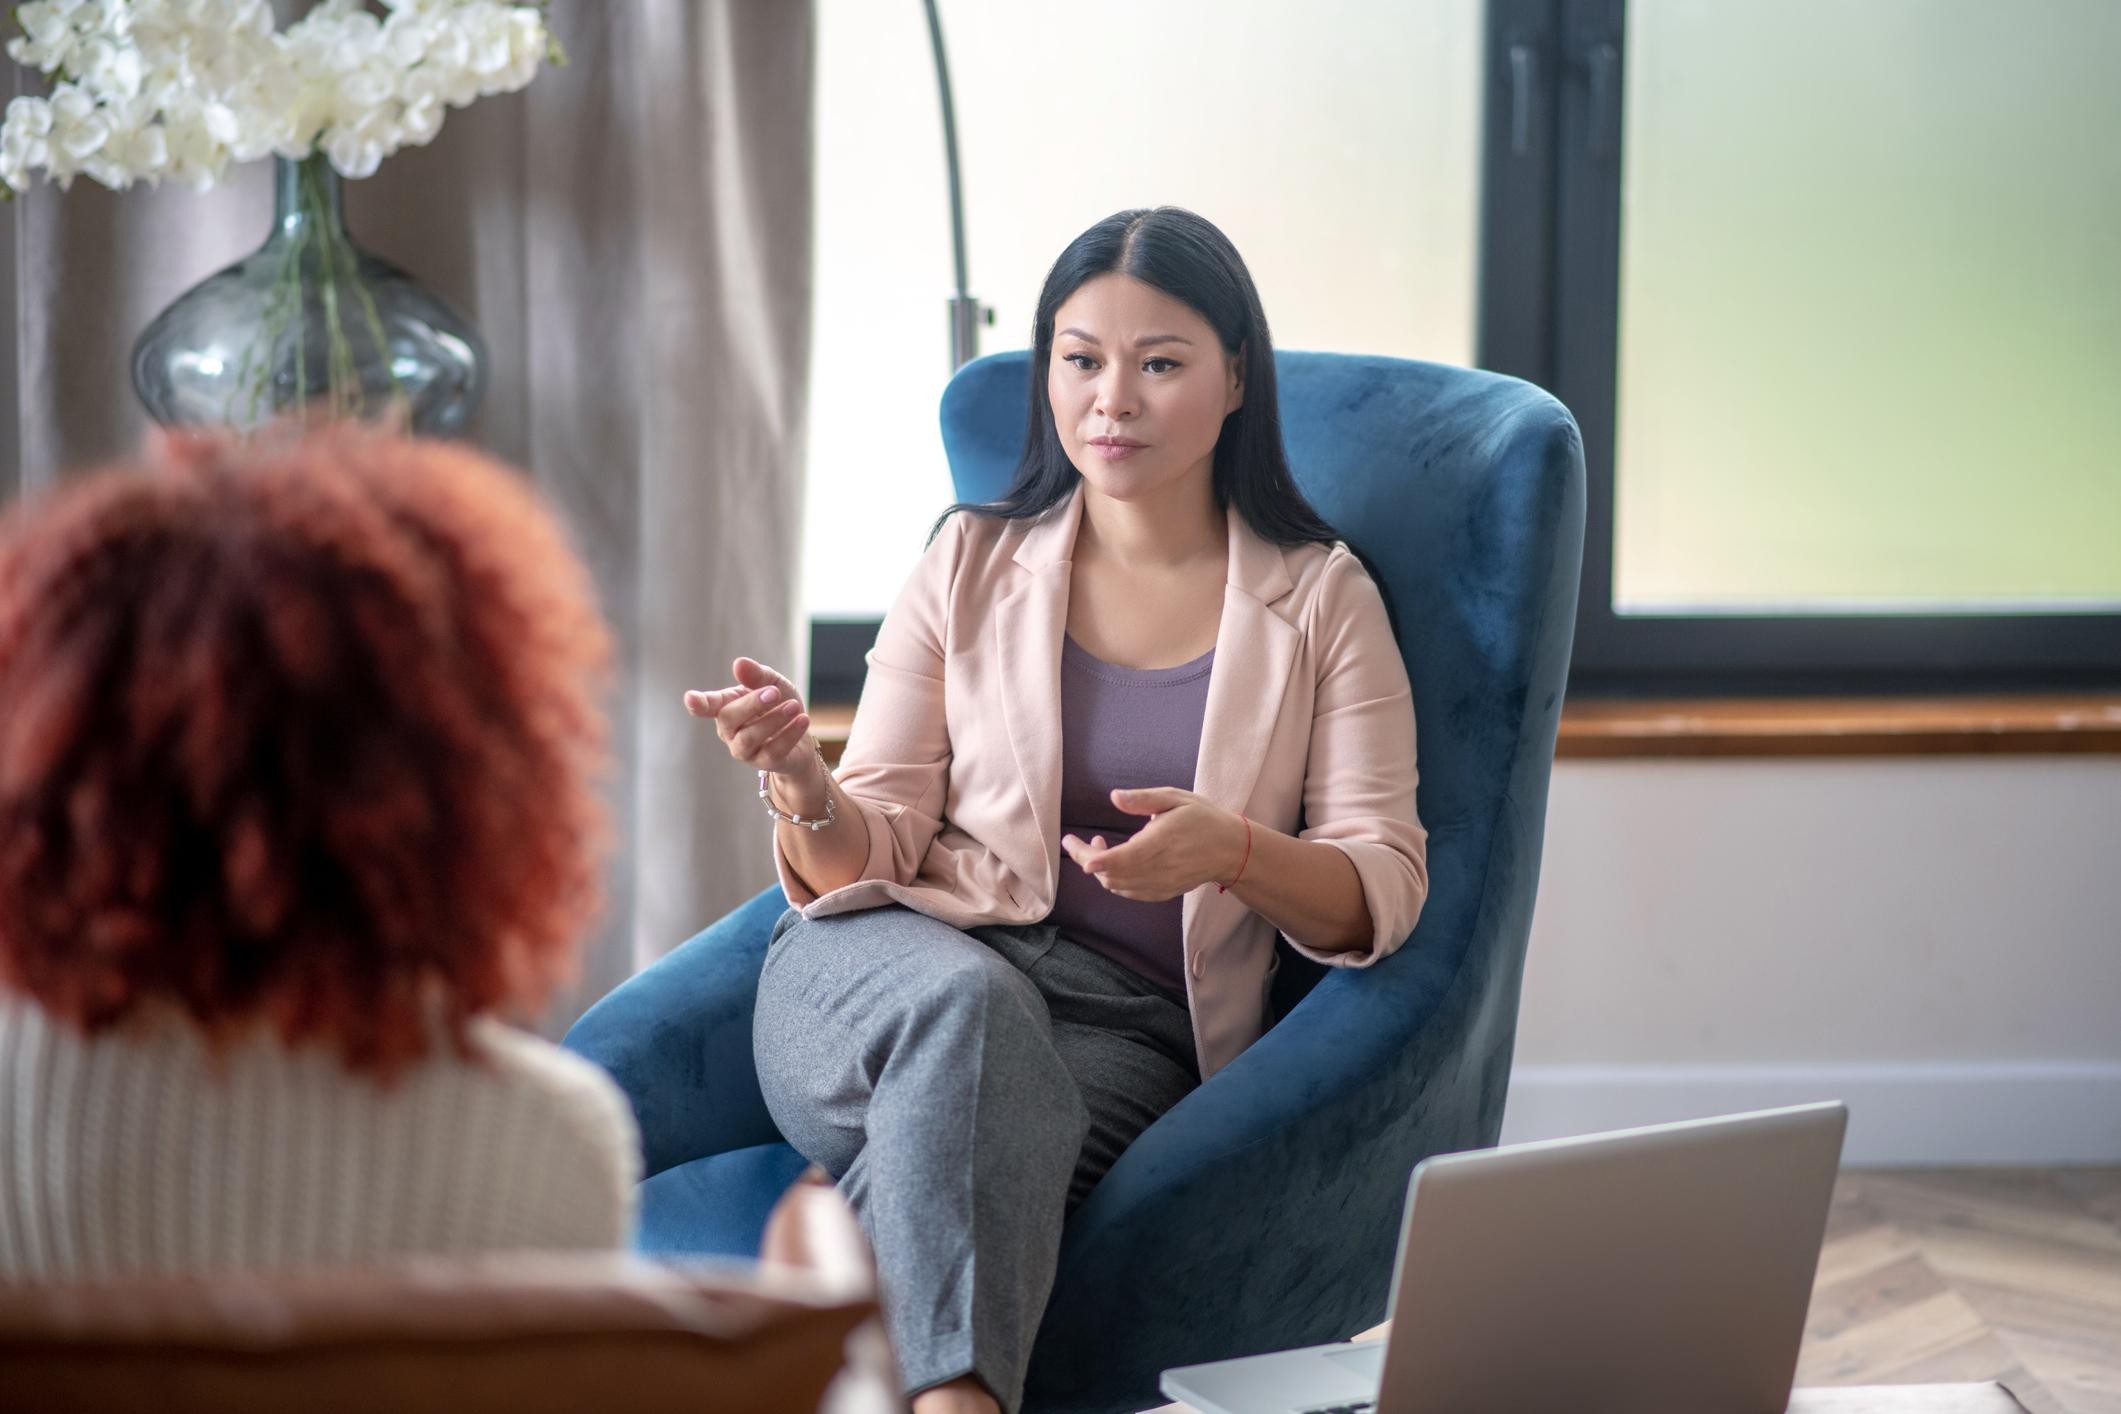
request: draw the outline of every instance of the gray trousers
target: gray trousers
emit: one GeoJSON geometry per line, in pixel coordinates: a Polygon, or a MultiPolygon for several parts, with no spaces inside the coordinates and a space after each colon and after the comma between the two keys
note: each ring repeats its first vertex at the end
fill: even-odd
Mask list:
{"type": "Polygon", "coordinates": [[[971,1372],[1011,1414],[1020,1407],[1029,1353],[1052,1286],[1064,1220],[1142,1130],[1199,1083],[1188,1011],[1136,974],[1043,924],[981,927],[967,932],[896,905],[807,921],[792,908],[776,924],[761,974],[754,1021],[756,1067],[768,1110],[791,1146],[832,1174],[862,1222],[875,1253],[886,1322],[909,1394],[971,1372]]]}

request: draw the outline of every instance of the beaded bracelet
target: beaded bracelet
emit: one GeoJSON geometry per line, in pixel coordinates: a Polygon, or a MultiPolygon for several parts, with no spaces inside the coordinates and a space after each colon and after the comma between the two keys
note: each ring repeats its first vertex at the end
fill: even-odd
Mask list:
{"type": "Polygon", "coordinates": [[[823,758],[821,744],[813,737],[813,745],[826,780],[826,814],[821,818],[806,818],[781,810],[774,805],[769,795],[767,770],[758,772],[758,794],[769,815],[776,819],[814,832],[836,821],[836,809],[831,788],[831,773],[823,758]]]}

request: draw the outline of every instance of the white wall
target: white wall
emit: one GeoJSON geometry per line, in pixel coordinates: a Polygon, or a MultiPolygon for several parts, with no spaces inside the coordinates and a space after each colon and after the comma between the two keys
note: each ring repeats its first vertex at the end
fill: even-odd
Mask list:
{"type": "Polygon", "coordinates": [[[2121,1162],[2121,758],[2061,757],[1559,762],[1554,776],[1504,1139],[1537,1138],[1821,1098],[1842,1097],[1852,1105],[1847,1155],[1854,1162],[2121,1162]]]}

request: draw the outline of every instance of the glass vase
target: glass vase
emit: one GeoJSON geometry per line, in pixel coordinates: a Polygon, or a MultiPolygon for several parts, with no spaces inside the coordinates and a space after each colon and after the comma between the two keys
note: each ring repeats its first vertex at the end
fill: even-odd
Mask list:
{"type": "Polygon", "coordinates": [[[274,227],[261,249],[190,288],[150,323],[133,348],[134,389],[152,417],[164,425],[218,424],[248,430],[272,421],[353,418],[391,422],[427,436],[460,433],[483,394],[487,354],[484,343],[468,321],[402,270],[358,248],[344,221],[341,177],[322,155],[299,161],[277,159],[274,227]]]}

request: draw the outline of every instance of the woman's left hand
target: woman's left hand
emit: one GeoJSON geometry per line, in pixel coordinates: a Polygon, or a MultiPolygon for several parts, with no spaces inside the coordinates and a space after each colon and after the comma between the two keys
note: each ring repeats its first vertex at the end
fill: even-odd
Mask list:
{"type": "Polygon", "coordinates": [[[1087,841],[1065,834],[1061,842],[1069,857],[1113,894],[1138,901],[1163,902],[1207,883],[1227,880],[1239,869],[1246,828],[1239,816],[1190,791],[1173,788],[1115,789],[1110,798],[1125,813],[1150,817],[1148,823],[1123,844],[1108,847],[1102,835],[1087,841]]]}

